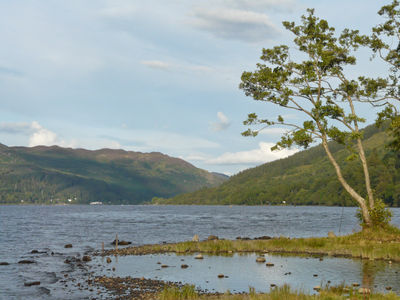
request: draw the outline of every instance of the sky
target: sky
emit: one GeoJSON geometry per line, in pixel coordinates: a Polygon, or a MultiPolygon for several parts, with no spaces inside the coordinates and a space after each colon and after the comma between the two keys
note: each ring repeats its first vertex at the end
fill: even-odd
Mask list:
{"type": "MultiPolygon", "coordinates": [[[[300,121],[299,116],[253,100],[238,88],[242,72],[255,70],[262,49],[291,42],[292,36],[282,27],[282,20],[298,21],[307,8],[315,8],[318,16],[328,20],[330,24],[340,30],[346,27],[360,29],[362,33],[369,33],[370,27],[382,21],[376,12],[387,2],[372,0],[166,0],[99,0],[93,1],[71,0],[20,0],[10,1],[0,0],[0,143],[10,146],[58,145],[64,147],[94,149],[107,148],[146,152],[160,152],[186,160],[199,168],[231,175],[247,168],[294,154],[298,149],[271,152],[271,148],[283,132],[284,128],[272,128],[264,131],[256,138],[243,137],[240,133],[248,129],[242,124],[248,113],[256,112],[263,116],[272,117],[280,114],[289,119],[300,121]]],[[[380,69],[368,60],[370,54],[361,52],[360,57],[366,61],[348,72],[355,75],[380,69]]],[[[361,107],[361,111],[370,123],[375,119],[369,107],[361,107]]]]}

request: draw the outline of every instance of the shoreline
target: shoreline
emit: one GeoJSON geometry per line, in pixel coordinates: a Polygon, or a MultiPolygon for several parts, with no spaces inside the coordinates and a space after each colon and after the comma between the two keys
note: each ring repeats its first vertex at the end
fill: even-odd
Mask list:
{"type": "Polygon", "coordinates": [[[276,237],[265,239],[227,240],[216,237],[212,240],[198,241],[190,241],[174,243],[145,245],[141,246],[131,246],[118,249],[107,250],[102,253],[97,251],[95,255],[107,256],[108,255],[139,255],[168,253],[185,254],[204,253],[202,254],[221,255],[240,253],[264,253],[315,256],[327,256],[360,259],[377,260],[381,260],[390,262],[400,262],[400,230],[394,227],[393,232],[382,231],[372,232],[359,232],[354,234],[343,236],[311,238],[294,238],[276,237]]]}

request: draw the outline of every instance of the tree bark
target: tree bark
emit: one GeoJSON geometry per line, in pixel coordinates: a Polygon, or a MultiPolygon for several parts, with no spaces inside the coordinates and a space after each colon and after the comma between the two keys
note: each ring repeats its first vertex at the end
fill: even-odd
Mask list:
{"type": "Polygon", "coordinates": [[[344,188],[351,196],[351,197],[357,201],[361,209],[364,221],[367,226],[371,226],[371,222],[367,204],[364,198],[357,193],[347,182],[343,176],[341,170],[340,166],[339,166],[334,157],[330,151],[327,140],[326,135],[323,135],[322,140],[322,144],[327,155],[331,163],[335,169],[337,176],[340,182],[344,188]]]}

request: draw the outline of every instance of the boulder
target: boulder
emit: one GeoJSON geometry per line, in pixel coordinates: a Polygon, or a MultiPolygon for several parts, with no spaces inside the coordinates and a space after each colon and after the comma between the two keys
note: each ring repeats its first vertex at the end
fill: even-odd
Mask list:
{"type": "Polygon", "coordinates": [[[314,286],[313,289],[313,290],[318,291],[322,290],[321,289],[321,287],[317,285],[318,286],[314,286]]]}
{"type": "Polygon", "coordinates": [[[22,264],[32,264],[36,262],[32,260],[31,260],[21,260],[17,263],[22,264]]]}
{"type": "Polygon", "coordinates": [[[218,236],[213,235],[209,235],[211,236],[208,236],[207,240],[210,241],[215,240],[219,240],[218,236]]]}
{"type": "Polygon", "coordinates": [[[217,277],[220,278],[224,278],[226,276],[222,274],[218,274],[217,277]]]}
{"type": "Polygon", "coordinates": [[[261,263],[267,262],[265,261],[267,260],[263,257],[257,257],[256,260],[256,262],[261,263]]]}
{"type": "Polygon", "coordinates": [[[199,242],[199,236],[196,234],[195,234],[192,239],[193,242],[199,242]]]}
{"type": "Polygon", "coordinates": [[[82,261],[86,262],[90,262],[92,260],[90,256],[85,255],[85,256],[82,257],[82,261]]]}
{"type": "Polygon", "coordinates": [[[201,254],[196,255],[194,258],[197,259],[203,259],[203,255],[201,254]]]}
{"type": "Polygon", "coordinates": [[[25,282],[24,285],[25,286],[29,287],[32,286],[36,285],[40,285],[40,281],[33,281],[31,282],[25,282]]]}
{"type": "MultiPolygon", "coordinates": [[[[120,246],[124,246],[132,244],[133,243],[129,241],[119,240],[118,241],[118,245],[120,246]]],[[[115,240],[110,244],[114,245],[116,244],[116,240],[115,240]]]]}

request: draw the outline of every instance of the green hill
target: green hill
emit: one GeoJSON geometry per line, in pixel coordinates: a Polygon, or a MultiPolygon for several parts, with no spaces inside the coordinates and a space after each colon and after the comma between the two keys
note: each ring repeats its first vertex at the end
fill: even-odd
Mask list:
{"type": "Polygon", "coordinates": [[[113,203],[136,204],[150,201],[154,197],[171,197],[180,193],[191,192],[203,187],[216,186],[227,179],[197,168],[185,161],[159,153],[144,153],[105,149],[94,151],[79,149],[68,149],[55,146],[51,147],[40,146],[31,148],[21,147],[10,147],[0,144],[0,203],[28,203],[67,203],[69,198],[71,203],[87,203],[93,201],[101,201],[107,203],[113,203]]]}
{"type": "MultiPolygon", "coordinates": [[[[321,146],[318,146],[302,151],[285,159],[274,161],[239,173],[218,187],[204,189],[191,193],[176,196],[170,199],[154,199],[153,202],[161,204],[221,204],[225,205],[232,204],[245,205],[281,204],[285,200],[286,204],[297,205],[355,205],[337,180],[336,175],[321,146]]],[[[400,206],[400,154],[388,150],[385,146],[389,139],[385,132],[373,126],[365,127],[364,144],[370,168],[372,185],[378,197],[383,199],[389,206],[400,206]]],[[[330,143],[331,150],[341,163],[345,177],[357,191],[365,191],[362,168],[358,160],[352,161],[345,160],[349,155],[348,151],[338,144],[330,143]]]]}

